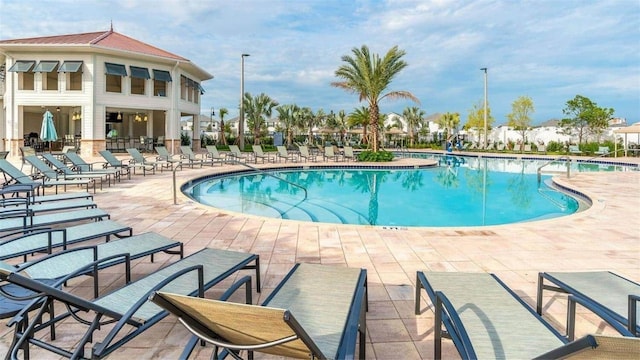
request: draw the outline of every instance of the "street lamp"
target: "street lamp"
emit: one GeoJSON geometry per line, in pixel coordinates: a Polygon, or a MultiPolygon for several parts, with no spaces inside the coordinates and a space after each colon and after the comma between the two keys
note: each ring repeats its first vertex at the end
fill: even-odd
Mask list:
{"type": "Polygon", "coordinates": [[[484,68],[479,69],[483,71],[484,71],[484,141],[483,145],[485,150],[487,147],[487,69],[486,67],[484,68]]]}
{"type": "Polygon", "coordinates": [[[239,135],[238,133],[239,146],[241,150],[244,149],[244,108],[243,104],[244,94],[244,58],[251,55],[243,53],[241,56],[241,75],[240,98],[240,109],[238,129],[239,135]]]}

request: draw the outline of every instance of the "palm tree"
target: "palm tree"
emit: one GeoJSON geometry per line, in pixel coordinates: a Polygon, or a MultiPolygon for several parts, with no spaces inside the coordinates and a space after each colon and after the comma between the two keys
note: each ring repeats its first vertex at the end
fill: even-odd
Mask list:
{"type": "Polygon", "coordinates": [[[276,107],[278,114],[280,122],[284,127],[285,132],[287,137],[287,146],[292,146],[293,130],[296,125],[295,122],[295,114],[299,109],[297,105],[287,104],[276,107]]]}
{"type": "Polygon", "coordinates": [[[362,138],[362,142],[366,144],[368,141],[367,132],[367,128],[370,116],[369,115],[369,108],[363,106],[355,109],[348,117],[347,122],[349,128],[358,127],[362,127],[363,131],[362,138]]]}
{"type": "Polygon", "coordinates": [[[221,145],[226,145],[225,129],[223,128],[225,127],[224,120],[224,116],[228,114],[228,109],[224,108],[220,108],[219,110],[220,122],[219,137],[219,141],[221,145]]]}
{"type": "Polygon", "coordinates": [[[279,104],[267,95],[263,93],[253,98],[250,93],[245,93],[244,102],[244,110],[248,120],[247,119],[249,125],[252,130],[254,138],[254,144],[258,145],[260,141],[260,136],[265,124],[265,117],[270,117],[274,108],[279,104]]]}
{"type": "Polygon", "coordinates": [[[437,121],[440,127],[444,129],[443,131],[446,133],[445,140],[453,131],[455,129],[459,126],[460,121],[460,117],[459,113],[451,113],[447,112],[447,113],[441,115],[441,116],[437,121]]]}
{"type": "Polygon", "coordinates": [[[304,131],[306,130],[308,133],[308,142],[310,145],[314,144],[313,132],[313,128],[317,125],[316,122],[316,118],[314,115],[312,110],[308,107],[304,107],[295,112],[296,123],[299,128],[304,131]]]}
{"type": "Polygon", "coordinates": [[[345,55],[340,59],[346,63],[336,70],[335,75],[343,81],[331,82],[331,85],[359,95],[359,101],[367,100],[370,112],[369,122],[372,134],[372,151],[377,152],[379,148],[378,137],[379,103],[386,97],[392,99],[404,98],[420,103],[414,95],[407,91],[393,91],[383,94],[393,79],[408,64],[400,59],[405,55],[405,51],[399,50],[397,46],[392,47],[382,59],[376,54],[371,54],[367,46],[363,45],[360,49],[352,48],[353,57],[345,55]]]}
{"type": "Polygon", "coordinates": [[[415,145],[415,135],[420,127],[425,126],[424,115],[425,117],[425,111],[418,108],[420,107],[407,107],[403,112],[403,116],[407,124],[407,128],[409,135],[410,141],[410,145],[413,146],[415,145]]]}

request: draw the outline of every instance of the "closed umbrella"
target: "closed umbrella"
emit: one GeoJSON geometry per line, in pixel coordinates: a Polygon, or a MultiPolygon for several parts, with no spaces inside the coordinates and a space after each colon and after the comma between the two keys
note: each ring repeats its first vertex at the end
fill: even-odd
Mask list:
{"type": "Polygon", "coordinates": [[[53,114],[48,110],[43,114],[43,118],[40,135],[40,139],[45,142],[49,142],[49,149],[51,152],[51,141],[56,141],[58,138],[53,119],[53,114]]]}

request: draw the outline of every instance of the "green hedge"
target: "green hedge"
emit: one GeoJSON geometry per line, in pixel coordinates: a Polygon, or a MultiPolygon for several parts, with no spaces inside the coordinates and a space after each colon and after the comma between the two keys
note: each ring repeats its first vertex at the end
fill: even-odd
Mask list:
{"type": "Polygon", "coordinates": [[[358,154],[358,160],[365,162],[387,162],[393,160],[393,153],[386,151],[380,151],[376,152],[370,151],[363,151],[358,154]]]}

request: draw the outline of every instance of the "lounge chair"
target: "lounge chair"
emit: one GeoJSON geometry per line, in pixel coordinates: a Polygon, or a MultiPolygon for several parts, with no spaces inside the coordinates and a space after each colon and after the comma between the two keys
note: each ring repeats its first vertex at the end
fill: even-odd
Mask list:
{"type": "Polygon", "coordinates": [[[498,143],[497,146],[496,150],[500,152],[503,152],[505,149],[505,145],[502,143],[498,143]]]}
{"type": "Polygon", "coordinates": [[[8,351],[11,357],[17,357],[20,350],[26,358],[31,344],[67,357],[85,358],[84,349],[89,343],[93,343],[91,354],[87,357],[94,359],[104,358],[167,316],[168,312],[149,302],[147,297],[159,290],[186,295],[204,296],[205,291],[241,269],[256,269],[257,288],[259,292],[259,255],[206,248],[165,267],[110,293],[90,301],[6,269],[0,269],[0,279],[33,291],[38,296],[42,296],[45,300],[38,310],[30,314],[24,310],[17,314],[7,325],[14,327],[14,340],[8,351]],[[87,326],[86,334],[73,342],[74,349],[64,349],[62,344],[55,344],[51,341],[43,340],[40,331],[45,329],[53,324],[58,328],[66,326],[87,326]],[[60,321],[75,315],[69,312],[58,314],[50,321],[45,321],[43,316],[47,309],[47,302],[54,300],[65,304],[74,312],[83,311],[82,317],[87,320],[76,324],[60,321]],[[112,324],[102,332],[95,332],[106,324],[112,324]]]}
{"type": "Polygon", "coordinates": [[[108,150],[103,150],[98,152],[106,161],[105,168],[109,168],[120,169],[123,171],[125,171],[129,179],[131,178],[131,170],[133,167],[134,173],[136,168],[143,169],[143,176],[147,170],[153,170],[153,166],[141,164],[127,163],[117,158],[108,150]]]}
{"type": "Polygon", "coordinates": [[[328,159],[332,159],[334,161],[339,161],[340,157],[340,154],[335,152],[335,150],[333,146],[326,146],[324,150],[323,158],[326,162],[328,159]]]}
{"type": "MultiPolygon", "coordinates": [[[[113,177],[115,185],[116,178],[116,174],[112,171],[92,171],[88,170],[84,171],[78,170],[78,168],[75,170],[69,167],[61,161],[51,154],[43,153],[42,156],[45,161],[56,169],[66,177],[81,176],[91,175],[90,179],[91,178],[100,179],[102,184],[103,177],[106,180],[109,186],[111,185],[111,178],[113,177]]],[[[113,168],[108,170],[114,170],[113,168]]]]}
{"type": "Polygon", "coordinates": [[[30,209],[21,209],[17,210],[0,212],[0,232],[7,232],[21,229],[34,228],[80,221],[85,221],[90,220],[97,221],[110,218],[109,214],[98,208],[86,209],[48,213],[39,215],[34,215],[30,209]]]}
{"type": "Polygon", "coordinates": [[[546,154],[546,146],[544,145],[537,145],[537,152],[540,153],[546,154]]]}
{"type": "Polygon", "coordinates": [[[51,229],[52,228],[22,229],[12,233],[8,233],[0,235],[0,260],[4,260],[22,256],[25,263],[27,260],[27,256],[36,253],[52,253],[54,249],[59,248],[66,249],[68,245],[105,237],[106,242],[110,241],[112,237],[122,238],[132,236],[132,228],[128,226],[123,225],[111,220],[100,221],[76,225],[63,228],[51,229]]]}
{"type": "Polygon", "coordinates": [[[216,146],[214,145],[207,145],[206,148],[207,152],[204,156],[208,159],[212,159],[211,160],[213,166],[213,163],[218,162],[222,165],[226,162],[226,153],[224,156],[220,154],[216,146]]]}
{"type": "Polygon", "coordinates": [[[0,198],[0,213],[8,211],[29,209],[34,214],[56,211],[75,209],[85,209],[94,208],[98,206],[91,200],[87,199],[75,199],[66,201],[47,202],[43,203],[33,204],[29,197],[12,197],[10,198],[0,198]]]}
{"type": "Polygon", "coordinates": [[[567,343],[567,339],[547,323],[532,309],[501,281],[495,275],[484,273],[428,272],[417,271],[415,299],[415,314],[420,314],[422,289],[426,290],[427,295],[434,307],[435,318],[434,331],[434,357],[440,360],[442,337],[451,338],[462,359],[530,359],[562,347],[567,343]]]}
{"type": "Polygon", "coordinates": [[[571,154],[580,155],[584,153],[580,150],[578,145],[570,145],[569,148],[569,153],[571,154]]]}
{"type": "Polygon", "coordinates": [[[241,152],[238,146],[236,145],[229,145],[230,152],[227,155],[227,157],[238,162],[247,162],[248,160],[248,156],[241,152]]]}
{"type": "Polygon", "coordinates": [[[605,157],[610,155],[609,147],[607,146],[599,146],[598,150],[593,153],[596,155],[603,156],[605,157]]]}
{"type": "Polygon", "coordinates": [[[348,146],[344,146],[343,150],[344,152],[343,156],[346,162],[347,161],[351,161],[351,160],[355,161],[357,160],[357,156],[354,154],[353,147],[348,146]]]}
{"type": "MultiPolygon", "coordinates": [[[[367,270],[312,264],[296,264],[264,302],[262,306],[227,302],[179,295],[163,290],[152,295],[151,300],[176,315],[183,324],[200,339],[213,344],[217,347],[236,352],[240,350],[257,351],[280,356],[311,359],[351,359],[355,357],[357,343],[359,342],[358,358],[365,359],[367,295],[367,270]]],[[[198,339],[191,339],[181,358],[187,358],[198,339]]]]}
{"type": "Polygon", "coordinates": [[[36,156],[28,156],[24,159],[31,164],[36,173],[36,177],[42,177],[45,184],[52,181],[66,185],[65,187],[71,185],[82,186],[86,186],[87,192],[90,185],[92,185],[95,193],[96,189],[96,180],[100,180],[100,189],[102,189],[103,175],[82,175],[84,174],[67,175],[63,173],[59,173],[50,167],[42,160],[36,156]]]}
{"type": "Polygon", "coordinates": [[[640,336],[640,313],[638,305],[640,301],[640,284],[627,279],[608,271],[592,271],[590,272],[540,272],[538,278],[537,304],[536,309],[538,314],[542,314],[543,304],[543,291],[548,290],[570,294],[567,320],[567,335],[570,340],[574,339],[575,325],[575,303],[580,304],[600,317],[624,336],[640,336]],[[546,281],[552,285],[547,285],[546,281]]]}
{"type": "Polygon", "coordinates": [[[299,154],[300,158],[304,159],[305,161],[306,162],[310,160],[314,162],[316,161],[316,155],[311,153],[310,152],[308,147],[303,145],[300,145],[299,148],[299,154]]]}
{"type": "Polygon", "coordinates": [[[262,160],[262,163],[265,163],[265,159],[268,162],[275,162],[275,158],[263,152],[262,147],[259,145],[252,145],[254,161],[257,164],[258,159],[262,160]]]}
{"type": "Polygon", "coordinates": [[[523,152],[526,153],[530,153],[532,152],[532,148],[531,144],[525,144],[523,147],[523,152]]]}
{"type": "Polygon", "coordinates": [[[198,156],[198,154],[195,154],[192,149],[188,146],[180,146],[181,151],[182,155],[182,158],[188,161],[192,168],[193,168],[194,165],[199,164],[201,168],[205,162],[204,155],[198,156]]]}
{"type": "Polygon", "coordinates": [[[122,169],[114,168],[108,168],[106,162],[98,162],[88,163],[81,157],[77,153],[73,152],[63,152],[64,156],[67,160],[73,164],[73,170],[82,173],[104,173],[112,175],[117,181],[121,180],[122,169]]]}
{"type": "Polygon", "coordinates": [[[282,160],[284,159],[285,163],[289,161],[296,162],[296,158],[294,154],[289,154],[288,151],[285,146],[277,146],[277,150],[276,157],[277,159],[282,160]]]}
{"type": "MultiPolygon", "coordinates": [[[[46,187],[55,187],[56,195],[57,195],[59,186],[63,186],[66,191],[66,186],[73,184],[83,184],[84,182],[71,181],[67,180],[60,180],[58,181],[50,180],[45,181],[44,177],[39,181],[34,180],[30,175],[25,174],[6,160],[0,158],[0,169],[4,175],[9,177],[10,179],[5,181],[5,186],[14,183],[31,187],[34,195],[38,194],[43,195],[46,187]]],[[[87,181],[87,190],[88,191],[89,184],[87,181]]],[[[95,191],[95,182],[93,182],[94,186],[94,193],[95,191]]]]}
{"type": "Polygon", "coordinates": [[[160,161],[165,161],[171,164],[172,168],[174,166],[178,166],[182,169],[183,162],[187,162],[189,161],[185,159],[180,157],[181,158],[175,158],[176,155],[172,154],[169,153],[167,148],[163,145],[164,146],[159,146],[155,148],[157,155],[156,159],[160,161]]]}
{"type": "MultiPolygon", "coordinates": [[[[162,173],[163,168],[168,168],[172,165],[167,161],[158,160],[156,161],[148,159],[143,156],[138,149],[134,148],[127,148],[126,150],[131,157],[128,163],[138,166],[143,165],[143,175],[146,175],[146,169],[151,169],[153,174],[155,174],[155,170],[159,167],[162,173]]],[[[135,174],[135,167],[134,172],[135,174]]]]}
{"type": "Polygon", "coordinates": [[[23,168],[27,163],[25,158],[28,156],[35,156],[37,151],[33,148],[29,146],[24,146],[19,148],[20,152],[21,162],[21,166],[20,170],[22,171],[23,168]]]}
{"type": "MultiPolygon", "coordinates": [[[[50,284],[58,282],[62,279],[68,280],[72,277],[92,273],[94,280],[94,297],[98,297],[98,275],[95,271],[127,262],[125,277],[129,283],[131,277],[128,263],[133,260],[148,256],[153,260],[153,255],[160,252],[183,255],[183,243],[172,240],[155,233],[150,232],[118,240],[87,247],[79,247],[48,255],[39,259],[13,267],[0,261],[0,267],[8,269],[17,273],[23,273],[30,278],[50,284]],[[84,268],[99,260],[95,267],[84,272],[77,272],[78,269],[84,268]]],[[[28,305],[31,309],[39,303],[32,302],[30,298],[21,300],[9,297],[0,290],[0,319],[13,316],[28,305]]],[[[15,297],[19,293],[29,293],[25,290],[12,288],[9,292],[15,297]]]]}
{"type": "Polygon", "coordinates": [[[50,202],[54,202],[70,200],[78,200],[82,199],[93,200],[93,195],[87,192],[73,192],[60,194],[46,195],[37,195],[38,186],[42,183],[34,183],[33,185],[29,184],[16,184],[6,185],[0,188],[0,197],[4,198],[15,197],[25,197],[29,200],[31,204],[40,204],[50,202]]]}

